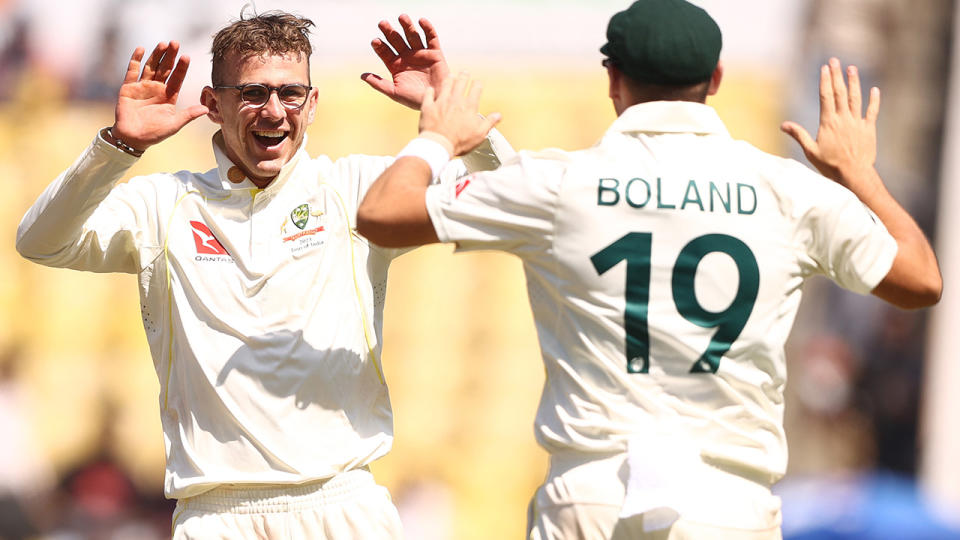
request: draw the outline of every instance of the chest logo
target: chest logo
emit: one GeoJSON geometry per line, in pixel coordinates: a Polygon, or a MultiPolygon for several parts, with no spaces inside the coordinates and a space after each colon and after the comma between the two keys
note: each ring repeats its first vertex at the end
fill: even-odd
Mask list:
{"type": "Polygon", "coordinates": [[[281,237],[284,242],[291,242],[296,241],[298,247],[302,244],[319,245],[323,240],[319,240],[307,242],[304,238],[316,236],[317,234],[325,231],[324,224],[324,212],[320,210],[313,210],[308,203],[303,203],[296,207],[290,212],[289,216],[284,218],[284,222],[281,226],[281,237]]]}
{"type": "Polygon", "coordinates": [[[308,204],[302,204],[291,210],[290,217],[294,225],[296,225],[301,231],[305,228],[309,220],[310,214],[310,209],[308,204]]]}
{"type": "Polygon", "coordinates": [[[204,223],[197,221],[189,221],[195,242],[197,254],[222,255],[230,255],[215,236],[204,223]]]}

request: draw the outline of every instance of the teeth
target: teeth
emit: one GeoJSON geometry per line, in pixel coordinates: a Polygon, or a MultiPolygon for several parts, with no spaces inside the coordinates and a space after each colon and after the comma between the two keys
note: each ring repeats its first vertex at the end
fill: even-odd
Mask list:
{"type": "Polygon", "coordinates": [[[283,131],[255,131],[254,134],[259,136],[275,138],[283,137],[286,133],[283,131]]]}

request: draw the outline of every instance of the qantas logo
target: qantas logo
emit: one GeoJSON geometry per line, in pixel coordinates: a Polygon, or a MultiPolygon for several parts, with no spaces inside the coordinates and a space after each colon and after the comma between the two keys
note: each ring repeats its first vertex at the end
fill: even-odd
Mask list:
{"type": "Polygon", "coordinates": [[[198,254],[221,255],[229,255],[227,251],[204,223],[197,221],[190,221],[191,226],[198,254]]]}

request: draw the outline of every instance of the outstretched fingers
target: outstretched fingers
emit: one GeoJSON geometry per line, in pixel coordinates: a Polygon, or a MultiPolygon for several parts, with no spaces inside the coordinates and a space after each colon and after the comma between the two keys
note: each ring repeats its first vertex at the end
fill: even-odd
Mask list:
{"type": "Polygon", "coordinates": [[[423,49],[424,45],[418,30],[409,16],[403,13],[399,18],[399,22],[403,30],[410,48],[414,50],[423,49]]]}
{"type": "Polygon", "coordinates": [[[454,79],[452,91],[453,96],[459,97],[464,95],[471,81],[468,73],[464,72],[460,72],[454,79]]]}
{"type": "Polygon", "coordinates": [[[180,58],[175,67],[170,74],[166,86],[166,94],[169,99],[175,100],[178,95],[190,64],[190,57],[185,55],[180,58]]]}
{"type": "Polygon", "coordinates": [[[820,99],[820,110],[821,118],[830,117],[836,113],[836,104],[833,93],[833,88],[830,71],[828,65],[822,65],[820,72],[819,97],[820,99]]]}
{"type": "Polygon", "coordinates": [[[858,71],[856,67],[852,65],[847,67],[847,76],[849,87],[849,107],[855,118],[861,118],[862,114],[862,93],[860,80],[858,71]]]}
{"type": "Polygon", "coordinates": [[[378,24],[378,28],[380,29],[388,43],[393,47],[397,54],[401,56],[408,52],[410,49],[403,37],[388,21],[383,20],[378,24]]]}
{"type": "Polygon", "coordinates": [[[429,49],[435,49],[439,50],[441,48],[438,34],[435,27],[433,25],[427,18],[420,18],[419,23],[424,32],[426,39],[426,44],[429,49]]]}
{"type": "Polygon", "coordinates": [[[180,46],[177,41],[170,41],[157,67],[157,69],[154,75],[154,80],[161,82],[166,81],[170,76],[174,68],[180,46]]]}
{"type": "Polygon", "coordinates": [[[385,65],[389,65],[395,61],[398,57],[394,52],[393,49],[380,39],[376,38],[371,41],[371,46],[377,55],[385,65]]]}
{"type": "Polygon", "coordinates": [[[831,81],[835,103],[835,110],[839,113],[849,109],[849,101],[847,89],[844,79],[842,67],[837,58],[831,58],[829,62],[831,81]]]}
{"type": "Polygon", "coordinates": [[[161,42],[156,46],[147,60],[143,63],[142,72],[140,76],[140,80],[153,80],[168,44],[161,42]]]}
{"type": "Polygon", "coordinates": [[[473,82],[468,94],[468,104],[471,108],[475,109],[479,109],[479,105],[480,99],[482,93],[483,87],[482,83],[479,81],[473,81],[473,82]]]}
{"type": "Polygon", "coordinates": [[[871,126],[875,126],[878,118],[880,105],[880,89],[874,86],[870,91],[869,99],[866,114],[866,120],[871,126]]]}
{"type": "Polygon", "coordinates": [[[137,47],[131,56],[124,78],[123,84],[135,83],[139,78],[141,66],[141,62],[145,53],[145,49],[142,47],[137,47]]]}

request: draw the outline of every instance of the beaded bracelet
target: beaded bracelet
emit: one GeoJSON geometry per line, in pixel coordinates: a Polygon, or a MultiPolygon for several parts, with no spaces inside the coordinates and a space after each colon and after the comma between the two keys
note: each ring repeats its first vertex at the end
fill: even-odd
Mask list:
{"type": "Polygon", "coordinates": [[[112,145],[124,152],[138,158],[144,154],[144,150],[138,150],[132,147],[117,137],[112,132],[112,127],[105,128],[106,133],[113,141],[112,145]]]}

